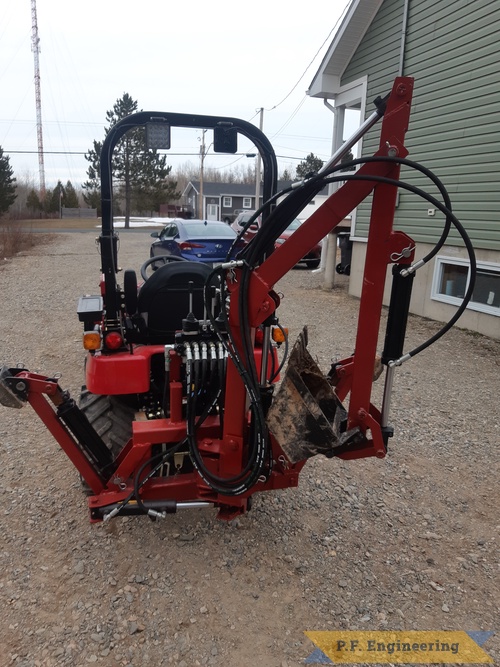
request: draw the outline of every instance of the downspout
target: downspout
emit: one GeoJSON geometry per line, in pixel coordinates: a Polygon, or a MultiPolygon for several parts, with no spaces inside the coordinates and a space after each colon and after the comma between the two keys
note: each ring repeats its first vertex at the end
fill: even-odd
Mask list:
{"type": "Polygon", "coordinates": [[[398,76],[404,76],[404,67],[405,51],[407,31],[408,20],[409,4],[409,0],[404,0],[403,14],[401,35],[400,50],[399,66],[398,71],[398,76]]]}

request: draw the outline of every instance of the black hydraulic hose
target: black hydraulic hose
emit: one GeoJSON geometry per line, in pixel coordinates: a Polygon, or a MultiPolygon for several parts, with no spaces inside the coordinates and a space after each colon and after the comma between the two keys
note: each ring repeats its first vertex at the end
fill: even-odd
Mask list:
{"type": "MultiPolygon", "coordinates": [[[[237,476],[229,478],[219,477],[208,471],[205,466],[196,445],[196,441],[193,436],[190,440],[190,448],[194,464],[202,478],[213,490],[226,495],[239,495],[249,490],[257,480],[263,467],[262,459],[263,455],[259,448],[251,447],[246,465],[237,476]]],[[[252,390],[248,372],[238,354],[236,346],[231,338],[229,329],[227,333],[229,342],[224,337],[213,314],[207,309],[208,317],[222,344],[227,351],[238,371],[249,394],[251,402],[251,410],[255,405],[255,394],[252,390]]],[[[221,272],[221,268],[215,268],[207,278],[204,290],[204,296],[206,305],[209,297],[209,288],[211,281],[216,274],[221,272]]],[[[224,284],[221,280],[222,301],[224,305],[224,284]]],[[[221,316],[225,317],[224,307],[221,312],[221,316]]]]}
{"type": "Polygon", "coordinates": [[[321,179],[312,178],[299,186],[290,189],[289,193],[285,199],[274,207],[266,222],[249,243],[238,255],[246,261],[250,267],[256,266],[270,250],[274,250],[274,242],[286,229],[290,223],[300,212],[304,207],[324,186],[321,179]]]}
{"type": "MultiPolygon", "coordinates": [[[[267,208],[271,209],[269,216],[272,212],[271,206],[276,200],[294,190],[297,186],[290,186],[276,193],[269,199],[258,209],[255,212],[251,217],[244,225],[238,233],[237,236],[231,245],[226,257],[226,261],[230,261],[233,252],[236,245],[244,236],[252,224],[256,222],[260,214],[263,215],[267,208]]],[[[265,222],[267,226],[268,217],[266,218],[265,222]]]]}
{"type": "MultiPolygon", "coordinates": [[[[435,184],[443,198],[443,203],[448,210],[452,212],[452,203],[447,190],[441,180],[430,170],[419,163],[413,161],[406,158],[377,156],[359,158],[339,165],[344,169],[347,167],[360,165],[370,163],[390,162],[411,168],[420,172],[431,180],[435,184]]],[[[420,261],[425,264],[437,254],[444,244],[449,234],[451,223],[449,216],[446,216],[444,227],[440,238],[431,251],[420,261]]],[[[340,180],[349,180],[343,178],[340,180]]]]}
{"type": "Polygon", "coordinates": [[[219,382],[220,390],[218,398],[219,412],[219,417],[221,433],[223,433],[224,423],[225,390],[226,390],[225,384],[226,378],[226,361],[224,357],[219,355],[217,362],[217,366],[219,382]]]}
{"type": "Polygon", "coordinates": [[[207,354],[206,343],[205,345],[205,358],[203,355],[203,348],[201,351],[202,356],[201,361],[201,378],[200,385],[201,387],[200,392],[203,394],[207,392],[205,387],[208,368],[208,360],[206,354],[207,354]]]}
{"type": "Polygon", "coordinates": [[[148,510],[141,499],[139,491],[144,485],[165,463],[176,452],[186,443],[186,439],[176,444],[167,452],[160,452],[149,459],[140,467],[134,478],[134,486],[133,490],[126,499],[121,502],[114,514],[115,515],[119,513],[134,497],[140,509],[146,514],[148,514],[148,510]],[[152,464],[158,459],[160,459],[159,463],[154,467],[142,481],[139,479],[147,466],[152,464]]]}
{"type": "MultiPolygon", "coordinates": [[[[339,171],[343,172],[343,176],[336,179],[342,181],[348,180],[348,174],[344,174],[345,168],[354,167],[367,163],[383,162],[404,165],[419,171],[433,182],[440,192],[447,208],[451,211],[451,202],[445,187],[435,174],[420,164],[404,158],[384,156],[363,157],[335,165],[326,173],[314,175],[308,180],[289,188],[290,192],[286,199],[275,207],[267,221],[267,225],[262,227],[248,246],[240,253],[252,267],[259,260],[262,253],[277,239],[297,213],[310,198],[312,193],[316,193],[323,188],[329,175],[339,171]],[[275,218],[281,218],[281,223],[275,224],[275,218]]],[[[432,251],[421,260],[424,263],[428,262],[439,250],[445,242],[452,222],[446,217],[445,225],[440,239],[432,251]]],[[[282,196],[285,190],[277,195],[282,196]]]]}
{"type": "Polygon", "coordinates": [[[469,284],[461,304],[453,316],[438,332],[425,342],[404,355],[403,358],[410,358],[421,352],[439,339],[453,326],[463,313],[471,299],[474,290],[477,268],[474,249],[466,231],[460,222],[452,212],[438,200],[421,189],[401,181],[385,177],[370,175],[345,174],[341,177],[327,178],[325,182],[334,182],[340,180],[372,181],[396,186],[414,193],[420,196],[440,210],[457,230],[461,237],[466,248],[470,264],[470,277],[469,284]]]}
{"type": "MultiPolygon", "coordinates": [[[[239,314],[241,326],[242,340],[243,347],[246,360],[246,366],[249,370],[249,386],[248,390],[250,399],[250,405],[253,423],[254,428],[252,430],[254,441],[254,447],[258,456],[257,477],[263,472],[266,464],[266,459],[271,460],[268,454],[269,445],[267,428],[259,391],[259,384],[250,333],[250,327],[248,317],[248,310],[247,306],[249,285],[251,270],[249,266],[244,265],[240,275],[240,287],[239,314]]],[[[270,473],[269,465],[268,469],[270,473]]]]}
{"type": "MultiPolygon", "coordinates": [[[[228,495],[239,495],[246,492],[255,484],[265,465],[266,448],[262,446],[262,436],[258,433],[255,441],[250,448],[247,462],[239,475],[229,478],[221,478],[210,473],[205,467],[197,449],[195,439],[191,439],[193,462],[202,478],[217,492],[228,495]]],[[[212,313],[207,309],[208,315],[212,325],[224,347],[235,365],[245,386],[250,399],[250,408],[253,415],[259,406],[258,395],[247,368],[241,360],[236,346],[231,338],[230,328],[226,327],[228,340],[224,338],[212,313]]],[[[211,281],[216,274],[221,272],[221,268],[215,268],[207,278],[204,290],[205,304],[209,297],[209,288],[211,281]]],[[[222,301],[224,305],[224,284],[221,280],[222,301]]],[[[221,311],[221,317],[227,318],[223,307],[221,311]]],[[[263,423],[261,420],[260,425],[261,432],[263,423]]]]}

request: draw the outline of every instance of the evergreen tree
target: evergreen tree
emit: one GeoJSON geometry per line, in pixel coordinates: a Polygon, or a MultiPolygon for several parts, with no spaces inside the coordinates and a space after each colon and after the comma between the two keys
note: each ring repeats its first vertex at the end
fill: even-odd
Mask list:
{"type": "MultiPolygon", "coordinates": [[[[103,143],[93,140],[93,149],[91,149],[85,154],[85,158],[90,164],[87,170],[88,180],[82,184],[83,196],[85,202],[92,208],[96,208],[98,216],[101,216],[100,170],[100,157],[103,143]]],[[[107,128],[106,133],[110,130],[107,128]]]]}
{"type": "Polygon", "coordinates": [[[64,195],[64,188],[61,181],[59,179],[56,186],[51,192],[50,197],[48,205],[48,210],[47,212],[60,214],[61,210],[62,203],[64,195]]]}
{"type": "MultiPolygon", "coordinates": [[[[341,159],[341,164],[349,162],[353,160],[354,160],[354,156],[351,150],[349,150],[347,154],[341,159]]],[[[348,166],[350,167],[345,167],[339,171],[346,172],[351,172],[356,170],[356,167],[354,167],[348,166]]]]}
{"type": "MultiPolygon", "coordinates": [[[[155,151],[147,149],[144,128],[136,128],[126,133],[118,143],[113,152],[112,169],[114,183],[124,201],[125,227],[128,229],[132,204],[144,210],[158,210],[160,203],[165,203],[180,196],[176,189],[177,183],[166,180],[171,170],[166,164],[166,156],[161,156],[155,151]]],[[[100,159],[102,148],[102,142],[94,141],[93,146],[85,156],[90,165],[87,171],[88,179],[82,186],[85,192],[84,197],[87,204],[94,206],[98,195],[100,201],[100,159]]],[[[138,110],[138,103],[125,92],[123,97],[117,100],[112,109],[106,112],[108,127],[104,129],[106,135],[117,122],[138,110]]]]}
{"type": "Polygon", "coordinates": [[[74,188],[70,180],[68,180],[64,188],[64,192],[62,201],[62,205],[67,208],[78,208],[79,204],[78,197],[74,188]]]}
{"type": "Polygon", "coordinates": [[[28,194],[26,202],[26,206],[30,211],[32,216],[39,215],[39,214],[43,207],[38,194],[33,187],[28,194]]]}
{"type": "Polygon", "coordinates": [[[45,197],[43,203],[43,210],[48,214],[57,214],[59,215],[61,203],[61,193],[63,192],[61,180],[57,184],[53,189],[48,188],[45,192],[45,197]]]}
{"type": "Polygon", "coordinates": [[[53,190],[49,188],[45,190],[45,194],[42,203],[43,211],[47,214],[54,213],[53,206],[54,201],[53,198],[53,190]]]}
{"type": "Polygon", "coordinates": [[[0,146],[0,215],[6,212],[14,202],[17,196],[15,192],[16,188],[15,186],[16,180],[13,176],[13,170],[10,165],[9,157],[3,153],[3,150],[0,146]]]}
{"type": "Polygon", "coordinates": [[[296,168],[296,175],[297,179],[303,179],[307,177],[312,174],[316,174],[320,170],[323,165],[323,161],[311,152],[302,162],[300,162],[296,168]]]}

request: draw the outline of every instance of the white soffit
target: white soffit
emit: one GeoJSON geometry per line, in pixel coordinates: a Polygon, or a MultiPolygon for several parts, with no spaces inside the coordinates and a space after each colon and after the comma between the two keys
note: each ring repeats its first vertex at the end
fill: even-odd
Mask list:
{"type": "Polygon", "coordinates": [[[353,56],[363,37],[384,0],[352,0],[345,16],[322,62],[309,87],[307,94],[312,97],[333,98],[339,92],[341,76],[353,56]]]}

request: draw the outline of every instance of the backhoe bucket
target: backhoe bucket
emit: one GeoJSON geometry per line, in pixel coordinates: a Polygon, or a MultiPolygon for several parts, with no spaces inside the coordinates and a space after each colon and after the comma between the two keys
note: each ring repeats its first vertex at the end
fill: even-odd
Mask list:
{"type": "Polygon", "coordinates": [[[339,447],[364,441],[364,434],[357,428],[346,431],[347,413],[332,388],[307,349],[307,326],[299,336],[292,351],[284,378],[267,415],[267,426],[291,463],[296,463],[318,454],[333,457],[339,447]]]}

